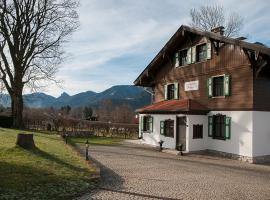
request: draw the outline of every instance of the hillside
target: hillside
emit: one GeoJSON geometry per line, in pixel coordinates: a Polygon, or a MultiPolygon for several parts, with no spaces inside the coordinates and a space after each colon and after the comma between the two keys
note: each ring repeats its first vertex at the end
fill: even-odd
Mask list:
{"type": "MultiPolygon", "coordinates": [[[[99,107],[104,100],[111,100],[114,105],[126,104],[130,106],[131,108],[136,109],[151,103],[151,95],[147,92],[141,88],[130,85],[117,85],[119,86],[114,86],[102,92],[98,93],[92,91],[88,91],[80,93],[74,95],[70,95],[64,92],[58,98],[42,93],[35,93],[24,95],[24,103],[27,107],[36,108],[53,107],[58,108],[62,106],[68,105],[72,107],[79,107],[89,105],[95,107],[99,107]]],[[[0,99],[0,104],[6,107],[10,107],[10,96],[3,94],[1,94],[0,99]]]]}

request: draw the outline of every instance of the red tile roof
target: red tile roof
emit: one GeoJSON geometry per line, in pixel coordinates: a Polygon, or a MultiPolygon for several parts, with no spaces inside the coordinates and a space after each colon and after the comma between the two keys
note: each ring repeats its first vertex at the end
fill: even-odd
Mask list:
{"type": "Polygon", "coordinates": [[[141,113],[181,113],[207,114],[209,111],[206,107],[200,104],[194,100],[188,99],[184,99],[182,100],[168,100],[155,103],[144,107],[140,109],[136,110],[136,112],[141,113]]]}

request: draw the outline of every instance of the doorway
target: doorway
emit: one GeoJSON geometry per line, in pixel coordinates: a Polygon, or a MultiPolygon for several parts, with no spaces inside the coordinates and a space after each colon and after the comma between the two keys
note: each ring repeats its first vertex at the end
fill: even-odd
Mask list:
{"type": "Polygon", "coordinates": [[[177,117],[176,120],[176,149],[181,151],[180,146],[182,146],[182,151],[186,151],[186,129],[187,125],[186,122],[186,118],[185,116],[183,117],[177,117]]]}

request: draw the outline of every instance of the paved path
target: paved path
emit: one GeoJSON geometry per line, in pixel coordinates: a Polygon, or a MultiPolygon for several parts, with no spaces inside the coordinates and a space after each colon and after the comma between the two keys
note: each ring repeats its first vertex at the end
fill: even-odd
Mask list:
{"type": "Polygon", "coordinates": [[[93,159],[97,161],[101,167],[101,176],[102,174],[101,188],[83,196],[78,200],[95,199],[111,199],[115,200],[142,199],[204,199],[208,200],[211,199],[270,199],[270,166],[248,164],[237,161],[202,155],[191,155],[182,157],[159,152],[155,150],[132,144],[125,144],[117,146],[91,146],[89,152],[93,159]]]}

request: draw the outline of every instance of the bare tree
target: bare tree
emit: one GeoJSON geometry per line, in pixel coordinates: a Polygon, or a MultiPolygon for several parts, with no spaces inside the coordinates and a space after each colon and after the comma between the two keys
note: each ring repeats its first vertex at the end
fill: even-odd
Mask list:
{"type": "Polygon", "coordinates": [[[52,81],[57,82],[55,75],[59,65],[62,62],[63,54],[62,44],[67,41],[67,37],[78,27],[78,16],[76,10],[78,4],[77,0],[0,0],[0,79],[4,84],[6,89],[10,95],[12,102],[12,111],[14,119],[14,126],[19,128],[23,126],[22,114],[23,110],[23,101],[22,94],[25,87],[36,88],[48,81],[52,81]]]}
{"type": "Polygon", "coordinates": [[[194,27],[201,29],[205,31],[210,31],[215,28],[221,26],[225,27],[225,31],[224,35],[228,37],[238,36],[239,32],[243,26],[243,18],[239,15],[236,13],[231,13],[227,18],[225,14],[223,8],[224,7],[216,5],[212,6],[207,5],[209,6],[202,6],[198,9],[194,9],[196,8],[190,10],[190,14],[192,22],[191,25],[194,27]]]}

